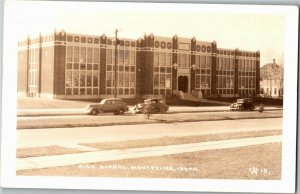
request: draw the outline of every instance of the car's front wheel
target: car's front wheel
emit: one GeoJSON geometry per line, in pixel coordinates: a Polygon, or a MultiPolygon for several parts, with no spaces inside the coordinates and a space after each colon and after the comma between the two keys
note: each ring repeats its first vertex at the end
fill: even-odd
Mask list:
{"type": "Polygon", "coordinates": [[[93,109],[91,112],[92,115],[96,115],[100,112],[96,109],[93,109]]]}
{"type": "Polygon", "coordinates": [[[125,111],[125,110],[121,108],[120,110],[119,108],[118,114],[123,115],[125,111]]]}
{"type": "Polygon", "coordinates": [[[164,108],[161,108],[160,111],[161,114],[164,114],[168,111],[164,108]]]}

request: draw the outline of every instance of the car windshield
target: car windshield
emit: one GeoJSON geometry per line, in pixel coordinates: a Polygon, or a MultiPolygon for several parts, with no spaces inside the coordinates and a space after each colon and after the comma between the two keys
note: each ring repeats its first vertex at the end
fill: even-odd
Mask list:
{"type": "Polygon", "coordinates": [[[106,100],[104,99],[100,101],[100,104],[105,104],[106,100]]]}

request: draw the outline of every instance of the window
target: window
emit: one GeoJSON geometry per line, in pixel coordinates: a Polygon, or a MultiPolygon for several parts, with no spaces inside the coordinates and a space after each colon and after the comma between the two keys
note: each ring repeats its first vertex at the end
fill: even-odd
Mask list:
{"type": "Polygon", "coordinates": [[[92,63],[92,56],[93,52],[92,54],[93,49],[90,47],[88,47],[87,50],[87,63],[92,63]]]}
{"type": "Polygon", "coordinates": [[[171,53],[167,53],[167,56],[166,65],[170,67],[171,65],[172,67],[172,54],[171,53]]]}
{"type": "Polygon", "coordinates": [[[123,81],[124,77],[124,72],[119,72],[118,86],[121,87],[125,86],[124,85],[124,79],[123,81]]]}
{"type": "Polygon", "coordinates": [[[199,88],[200,88],[200,75],[196,75],[196,86],[194,87],[199,88]]]}
{"type": "Polygon", "coordinates": [[[125,50],[125,54],[124,58],[125,56],[124,61],[125,65],[129,65],[129,58],[130,60],[129,55],[129,51],[127,50],[125,50]]]}
{"type": "Polygon", "coordinates": [[[125,73],[124,76],[124,85],[125,87],[129,87],[129,73],[125,73]]]}
{"type": "Polygon", "coordinates": [[[72,71],[67,71],[66,74],[66,87],[72,87],[72,71]]]}
{"type": "Polygon", "coordinates": [[[94,63],[99,63],[99,48],[94,48],[94,63]]]}
{"type": "Polygon", "coordinates": [[[161,88],[165,87],[165,74],[161,74],[160,77],[160,86],[161,88]]]}
{"type": "Polygon", "coordinates": [[[156,87],[159,87],[159,74],[154,74],[154,85],[152,86],[156,87]]]}
{"type": "Polygon", "coordinates": [[[92,71],[88,71],[87,74],[87,87],[91,87],[92,85],[92,71]]]}
{"type": "Polygon", "coordinates": [[[85,71],[81,71],[80,74],[80,87],[84,87],[86,86],[85,82],[86,84],[85,80],[86,82],[86,72],[85,71]]]}
{"type": "Polygon", "coordinates": [[[201,68],[206,68],[206,57],[205,56],[201,56],[200,59],[201,68]]]}
{"type": "Polygon", "coordinates": [[[171,74],[166,74],[166,88],[171,88],[171,74]]]}
{"type": "Polygon", "coordinates": [[[166,53],[160,53],[159,60],[159,65],[161,66],[165,66],[166,64],[166,53]]]}
{"type": "Polygon", "coordinates": [[[135,61],[136,55],[135,51],[131,51],[130,54],[130,59],[131,57],[130,62],[131,65],[135,65],[135,61]]]}
{"type": "Polygon", "coordinates": [[[93,75],[93,87],[98,87],[98,74],[94,72],[93,75]]]}
{"type": "Polygon", "coordinates": [[[106,60],[107,64],[112,64],[112,49],[107,49],[106,52],[106,60]]]}
{"type": "Polygon", "coordinates": [[[111,87],[114,86],[113,81],[113,72],[107,72],[107,73],[106,77],[107,87],[111,87]]]}
{"type": "Polygon", "coordinates": [[[154,52],[154,66],[159,66],[159,53],[158,52],[154,52]]]}
{"type": "Polygon", "coordinates": [[[76,46],[74,48],[74,62],[79,62],[79,48],[80,47],[76,46]]]}
{"type": "Polygon", "coordinates": [[[135,87],[135,73],[130,73],[130,87],[135,87]]]}
{"type": "Polygon", "coordinates": [[[79,85],[79,71],[74,71],[73,74],[73,85],[74,87],[78,87],[79,85]]]}
{"type": "MultiPolygon", "coordinates": [[[[197,55],[195,57],[195,64],[197,68],[200,68],[200,57],[201,56],[197,55]]],[[[217,68],[218,70],[218,67],[217,68]]]]}
{"type": "Polygon", "coordinates": [[[80,59],[80,63],[81,62],[85,63],[86,61],[86,47],[81,47],[80,59]]]}
{"type": "Polygon", "coordinates": [[[124,50],[119,50],[118,53],[118,64],[124,64],[124,50]]]}
{"type": "Polygon", "coordinates": [[[73,47],[71,46],[67,46],[67,62],[72,62],[73,54],[73,47]]]}
{"type": "Polygon", "coordinates": [[[206,56],[207,62],[207,68],[210,69],[211,69],[212,61],[212,59],[209,55],[207,58],[206,56]]]}

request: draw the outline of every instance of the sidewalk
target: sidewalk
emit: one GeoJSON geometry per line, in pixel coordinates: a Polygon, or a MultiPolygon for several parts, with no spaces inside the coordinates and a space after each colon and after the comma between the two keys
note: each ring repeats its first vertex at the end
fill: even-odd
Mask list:
{"type": "Polygon", "coordinates": [[[16,170],[25,170],[32,169],[47,168],[70,165],[108,161],[137,158],[159,156],[189,152],[194,152],[207,150],[224,149],[264,144],[282,142],[282,135],[276,136],[270,136],[251,138],[233,139],[229,140],[213,141],[200,143],[186,144],[163,146],[147,147],[141,148],[137,148],[122,150],[97,151],[81,153],[74,154],[58,155],[38,157],[25,158],[16,160],[16,170]]]}

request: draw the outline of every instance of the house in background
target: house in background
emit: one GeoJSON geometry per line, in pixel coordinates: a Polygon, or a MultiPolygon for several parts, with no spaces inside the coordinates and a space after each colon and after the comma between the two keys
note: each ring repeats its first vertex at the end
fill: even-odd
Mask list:
{"type": "Polygon", "coordinates": [[[283,96],[283,74],[284,70],[282,65],[278,65],[275,60],[276,59],[273,59],[273,63],[268,63],[261,67],[260,72],[260,92],[264,97],[277,98],[282,98],[283,96]]]}

